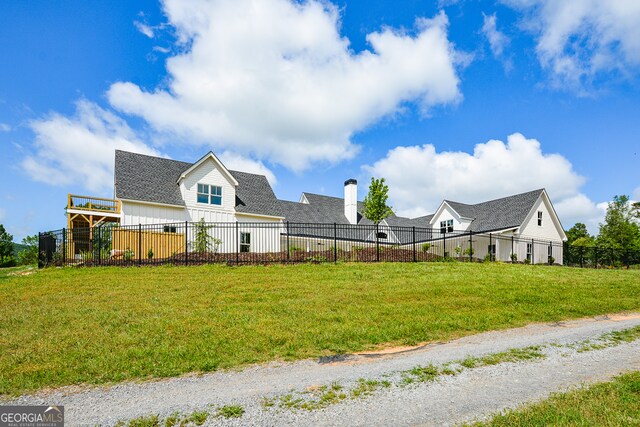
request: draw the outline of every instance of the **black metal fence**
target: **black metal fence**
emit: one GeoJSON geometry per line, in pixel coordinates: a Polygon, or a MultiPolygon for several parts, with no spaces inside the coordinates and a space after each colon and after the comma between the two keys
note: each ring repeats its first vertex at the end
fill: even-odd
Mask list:
{"type": "Polygon", "coordinates": [[[123,226],[107,224],[90,228],[63,229],[39,234],[39,266],[154,265],[166,264],[193,265],[209,263],[250,264],[315,262],[367,262],[474,261],[500,261],[531,264],[561,264],[586,266],[602,266],[606,261],[616,265],[638,263],[638,255],[600,252],[577,254],[574,248],[555,242],[491,232],[476,233],[456,231],[442,234],[439,229],[377,225],[356,225],[334,224],[235,222],[229,223],[182,222],[176,223],[123,226]]]}
{"type": "Polygon", "coordinates": [[[570,266],[586,268],[632,268],[630,267],[640,268],[640,250],[633,250],[607,247],[597,246],[574,246],[565,244],[564,255],[564,264],[570,266]]]}

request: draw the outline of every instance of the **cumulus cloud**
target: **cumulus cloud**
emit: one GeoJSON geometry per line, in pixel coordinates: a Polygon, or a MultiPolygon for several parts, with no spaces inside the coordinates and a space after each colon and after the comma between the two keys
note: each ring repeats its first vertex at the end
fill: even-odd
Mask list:
{"type": "Polygon", "coordinates": [[[286,0],[165,0],[164,11],[183,49],[167,60],[168,80],[166,85],[149,91],[131,82],[119,82],[112,85],[107,94],[110,104],[122,112],[142,117],[158,132],[170,135],[175,140],[256,157],[300,171],[317,162],[336,162],[353,157],[359,150],[351,141],[352,135],[386,116],[396,114],[406,102],[417,103],[424,113],[434,107],[458,102],[461,98],[456,68],[465,57],[455,50],[447,36],[448,19],[443,11],[431,19],[418,18],[412,32],[386,28],[366,35],[369,50],[354,53],[348,40],[340,35],[340,16],[337,7],[326,1],[312,0],[301,2],[286,0]]]}
{"type": "Polygon", "coordinates": [[[76,111],[74,117],[68,117],[55,113],[39,120],[31,121],[29,125],[35,134],[34,146],[35,152],[23,160],[22,167],[34,180],[55,185],[79,184],[91,191],[101,192],[111,188],[113,184],[114,150],[118,149],[150,155],[159,154],[140,140],[126,122],[116,115],[86,100],[79,100],[76,105],[76,111]]]}
{"type": "Polygon", "coordinates": [[[389,151],[386,156],[373,164],[363,168],[376,177],[385,177],[390,189],[390,202],[400,215],[413,217],[434,212],[444,199],[468,203],[476,203],[545,187],[565,227],[570,227],[577,221],[590,222],[592,228],[602,216],[602,211],[579,190],[585,179],[574,171],[570,162],[561,155],[544,153],[538,140],[525,138],[521,133],[509,135],[506,142],[494,140],[475,145],[473,153],[446,151],[438,153],[433,145],[397,147],[389,151]]]}
{"type": "Polygon", "coordinates": [[[510,42],[509,38],[503,33],[497,29],[497,17],[495,13],[491,15],[487,15],[483,14],[483,25],[481,30],[483,35],[484,35],[489,43],[492,52],[495,58],[501,58],[505,49],[510,42]]]}
{"type": "Polygon", "coordinates": [[[640,186],[633,191],[632,198],[637,201],[640,201],[640,186]]]}
{"type": "Polygon", "coordinates": [[[589,89],[595,79],[608,72],[615,72],[624,77],[636,72],[640,65],[640,3],[636,0],[576,0],[568,1],[546,0],[501,0],[507,5],[525,14],[524,27],[536,35],[536,51],[542,66],[550,72],[552,83],[560,87],[568,87],[583,92],[589,89]]]}
{"type": "Polygon", "coordinates": [[[262,175],[264,175],[272,186],[276,185],[277,181],[276,177],[272,171],[260,161],[257,161],[229,151],[225,151],[218,156],[227,169],[234,170],[262,175]]]}

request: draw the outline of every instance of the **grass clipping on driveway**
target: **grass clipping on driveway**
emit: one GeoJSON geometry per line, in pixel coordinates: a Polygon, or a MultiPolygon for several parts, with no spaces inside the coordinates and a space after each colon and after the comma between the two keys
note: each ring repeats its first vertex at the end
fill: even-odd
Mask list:
{"type": "Polygon", "coordinates": [[[190,372],[202,372],[274,360],[288,360],[369,349],[381,344],[410,345],[425,341],[446,340],[483,331],[521,326],[533,322],[549,321],[640,309],[640,271],[571,269],[555,267],[500,264],[434,263],[404,264],[360,264],[226,267],[222,266],[132,268],[50,269],[26,276],[0,276],[0,394],[18,394],[43,388],[85,383],[96,384],[133,379],[174,376],[190,372]]]}

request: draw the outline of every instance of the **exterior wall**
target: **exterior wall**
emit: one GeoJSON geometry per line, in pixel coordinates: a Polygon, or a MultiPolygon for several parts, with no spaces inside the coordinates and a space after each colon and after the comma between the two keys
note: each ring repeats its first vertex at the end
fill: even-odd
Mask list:
{"type": "Polygon", "coordinates": [[[122,210],[121,225],[155,224],[164,223],[183,222],[189,220],[186,210],[183,208],[148,204],[122,201],[122,210]]]}
{"type": "MultiPolygon", "coordinates": [[[[180,186],[180,190],[183,198],[188,209],[193,210],[200,210],[229,212],[233,213],[235,209],[235,195],[236,197],[235,187],[216,166],[215,162],[211,159],[207,159],[181,181],[180,186]],[[222,205],[218,206],[206,204],[197,203],[197,185],[198,183],[218,186],[222,188],[222,205]]],[[[229,221],[221,219],[211,221],[229,221]]],[[[206,217],[204,221],[209,221],[206,217]]],[[[199,220],[199,217],[193,220],[199,220]]]]}
{"type": "Polygon", "coordinates": [[[555,223],[552,218],[552,209],[545,196],[541,196],[535,204],[529,217],[525,220],[524,224],[520,229],[520,235],[537,239],[557,242],[561,242],[562,238],[555,223]],[[543,211],[542,222],[542,226],[538,226],[537,219],[537,211],[543,211]]]}
{"type": "Polygon", "coordinates": [[[471,222],[463,219],[459,217],[459,216],[452,208],[447,205],[443,205],[443,209],[432,219],[433,229],[438,231],[440,228],[440,222],[446,220],[453,219],[454,231],[463,231],[467,230],[471,222]]]}

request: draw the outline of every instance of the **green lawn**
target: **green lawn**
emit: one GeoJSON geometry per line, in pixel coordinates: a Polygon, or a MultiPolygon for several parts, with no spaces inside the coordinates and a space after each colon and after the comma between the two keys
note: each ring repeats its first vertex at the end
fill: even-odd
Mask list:
{"type": "Polygon", "coordinates": [[[133,268],[50,269],[24,276],[0,276],[0,394],[14,394],[68,384],[113,382],[128,379],[173,376],[196,371],[207,371],[279,359],[287,360],[367,349],[380,344],[413,344],[425,341],[444,340],[488,330],[520,326],[524,324],[640,309],[640,270],[595,270],[503,264],[433,263],[384,263],[376,264],[345,264],[249,266],[237,268],[222,266],[133,268]]]}
{"type": "Polygon", "coordinates": [[[497,415],[488,422],[472,424],[477,427],[524,426],[530,427],[563,426],[609,426],[613,427],[624,426],[640,426],[640,371],[616,377],[613,381],[597,384],[588,388],[565,393],[554,394],[549,399],[534,405],[511,411],[504,415],[497,415]]]}

